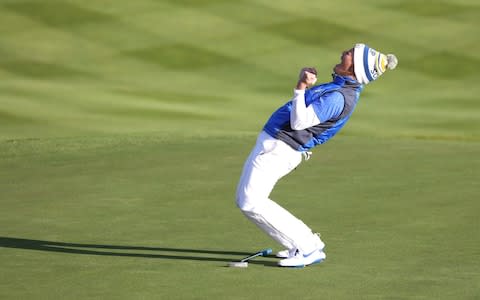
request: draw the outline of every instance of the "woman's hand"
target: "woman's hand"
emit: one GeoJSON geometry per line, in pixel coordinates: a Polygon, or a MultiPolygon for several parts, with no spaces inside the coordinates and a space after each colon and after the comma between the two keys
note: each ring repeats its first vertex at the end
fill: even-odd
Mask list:
{"type": "Polygon", "coordinates": [[[315,84],[317,80],[317,72],[315,68],[311,67],[306,67],[301,69],[299,76],[299,80],[297,83],[296,89],[304,90],[309,87],[315,84]]]}

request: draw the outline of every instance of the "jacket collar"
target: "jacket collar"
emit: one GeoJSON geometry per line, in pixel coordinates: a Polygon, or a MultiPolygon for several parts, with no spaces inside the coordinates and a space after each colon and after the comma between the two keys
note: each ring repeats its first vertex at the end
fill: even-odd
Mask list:
{"type": "Polygon", "coordinates": [[[361,86],[361,84],[353,78],[349,76],[344,76],[333,73],[332,75],[334,83],[339,85],[342,86],[347,85],[357,87],[361,86]]]}

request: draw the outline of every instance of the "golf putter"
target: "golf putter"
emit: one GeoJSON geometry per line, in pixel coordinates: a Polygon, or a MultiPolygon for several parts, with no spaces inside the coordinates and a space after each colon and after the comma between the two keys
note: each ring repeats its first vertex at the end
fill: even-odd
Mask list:
{"type": "Polygon", "coordinates": [[[230,267],[239,267],[244,268],[248,267],[248,261],[256,257],[261,256],[268,256],[271,252],[272,254],[272,249],[268,248],[263,250],[262,250],[246,257],[242,259],[239,261],[230,262],[228,265],[230,267]]]}

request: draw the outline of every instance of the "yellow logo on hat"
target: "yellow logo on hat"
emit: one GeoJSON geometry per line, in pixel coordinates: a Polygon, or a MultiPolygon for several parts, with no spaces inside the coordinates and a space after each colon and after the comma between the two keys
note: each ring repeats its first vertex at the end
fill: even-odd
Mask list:
{"type": "Polygon", "coordinates": [[[386,69],[388,61],[386,55],[379,53],[377,53],[377,56],[375,60],[375,68],[379,74],[377,75],[380,75],[384,73],[386,69]]]}

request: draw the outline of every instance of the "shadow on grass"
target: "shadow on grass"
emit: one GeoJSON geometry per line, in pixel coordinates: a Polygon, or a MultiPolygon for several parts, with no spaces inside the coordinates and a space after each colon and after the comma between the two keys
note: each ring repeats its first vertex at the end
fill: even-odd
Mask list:
{"type": "MultiPolygon", "coordinates": [[[[253,253],[246,252],[215,250],[187,249],[155,247],[130,246],[91,244],[85,244],[47,241],[5,237],[0,237],[0,247],[52,252],[86,255],[111,256],[124,257],[150,258],[180,260],[206,261],[223,262],[238,261],[244,257],[220,257],[198,256],[193,254],[244,256],[248,256],[253,253]],[[187,255],[169,254],[171,253],[189,253],[187,255]],[[160,252],[160,254],[156,253],[147,253],[150,252],[160,252]],[[127,251],[138,251],[136,252],[125,252],[127,251]]],[[[262,264],[266,266],[274,266],[273,262],[257,260],[258,261],[249,261],[249,263],[256,264],[262,264]]]]}

